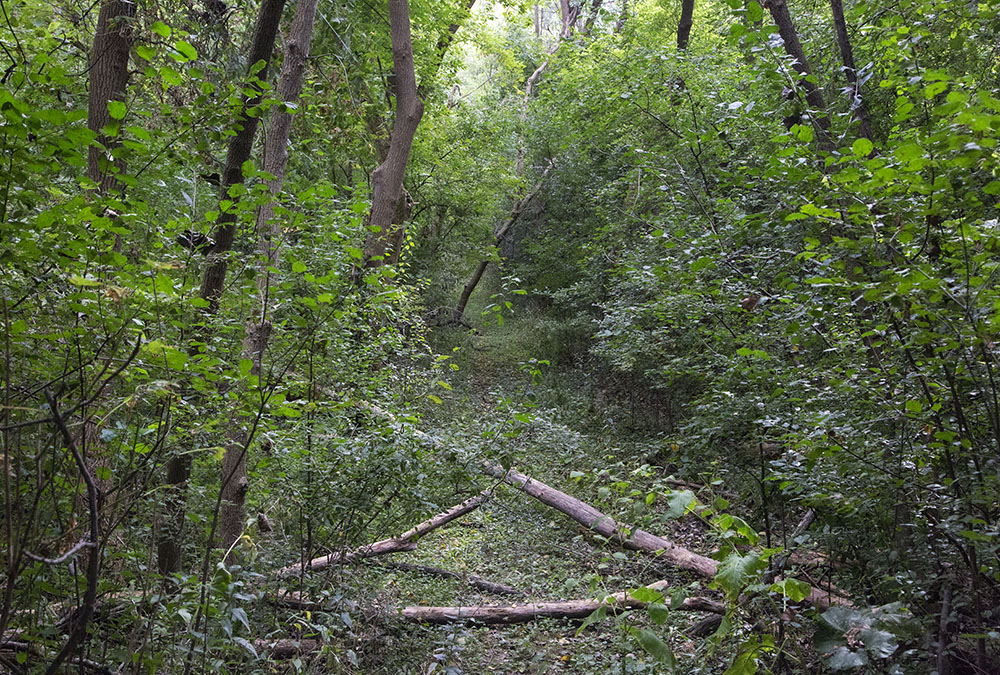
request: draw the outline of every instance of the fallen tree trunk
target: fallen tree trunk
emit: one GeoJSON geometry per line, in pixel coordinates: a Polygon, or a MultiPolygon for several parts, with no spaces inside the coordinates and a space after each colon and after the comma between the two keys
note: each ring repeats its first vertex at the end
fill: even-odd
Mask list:
{"type": "Polygon", "coordinates": [[[471,586],[491,593],[504,595],[523,596],[527,595],[525,592],[507,585],[491,582],[475,575],[468,575],[464,576],[455,572],[436,567],[398,562],[383,562],[378,563],[389,568],[443,578],[464,580],[471,586]]]}
{"type": "Polygon", "coordinates": [[[383,540],[346,552],[337,552],[302,563],[293,564],[278,570],[277,575],[282,577],[296,575],[305,570],[320,571],[334,564],[344,564],[357,560],[397,552],[415,550],[416,540],[441,526],[478,508],[489,496],[485,491],[422,523],[397,537],[383,540]]]}
{"type": "Polygon", "coordinates": [[[275,641],[261,640],[254,640],[254,648],[259,652],[267,652],[271,659],[287,659],[291,658],[314,651],[319,647],[320,643],[314,639],[293,640],[289,639],[280,639],[275,641]]]}
{"type": "MultiPolygon", "coordinates": [[[[630,609],[643,608],[648,604],[635,599],[627,592],[620,592],[601,599],[593,599],[532,603],[507,606],[436,607],[410,606],[401,610],[401,617],[407,621],[437,624],[459,622],[475,622],[485,624],[499,624],[522,623],[544,618],[584,619],[602,607],[613,609],[630,609]]],[[[680,606],[672,608],[681,611],[697,611],[724,614],[726,605],[706,597],[688,597],[680,606]]],[[[661,580],[645,588],[662,592],[668,588],[669,582],[661,580]]]]}
{"type": "MultiPolygon", "coordinates": [[[[705,578],[714,579],[719,564],[715,560],[676,545],[668,540],[640,529],[620,525],[614,519],[582,501],[512,469],[507,471],[497,465],[484,465],[485,472],[519,489],[547,505],[560,511],[585,527],[630,550],[642,551],[654,554],[658,558],[672,565],[695,573],[705,578]]],[[[821,609],[828,608],[831,604],[850,605],[850,600],[813,587],[807,601],[821,609]]]]}

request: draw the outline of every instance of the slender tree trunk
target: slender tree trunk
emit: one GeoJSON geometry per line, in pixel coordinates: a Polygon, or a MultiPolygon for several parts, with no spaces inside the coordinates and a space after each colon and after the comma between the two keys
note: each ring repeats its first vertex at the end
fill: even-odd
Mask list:
{"type": "MultiPolygon", "coordinates": [[[[159,533],[158,552],[158,568],[163,575],[179,571],[182,549],[182,538],[185,515],[185,497],[183,493],[191,471],[191,457],[189,452],[170,458],[167,465],[167,493],[166,514],[159,533]]],[[[200,297],[209,303],[206,319],[217,312],[225,280],[227,265],[225,256],[231,249],[234,241],[237,217],[234,205],[219,216],[214,236],[214,243],[202,281],[200,297]]],[[[248,115],[248,110],[261,102],[259,93],[245,100],[237,125],[237,134],[231,139],[223,172],[220,198],[228,198],[229,187],[243,182],[242,166],[250,158],[259,118],[248,115]]],[[[265,67],[255,75],[258,80],[267,80],[267,69],[273,50],[285,0],[262,0],[256,24],[248,64],[252,67],[263,60],[265,67]]]]}
{"type": "MultiPolygon", "coordinates": [[[[274,177],[267,181],[272,200],[260,207],[257,216],[258,258],[257,283],[258,305],[256,314],[247,324],[242,357],[252,361],[251,374],[259,378],[263,355],[267,348],[272,325],[268,318],[269,294],[273,269],[278,267],[282,231],[274,218],[274,203],[281,191],[288,160],[288,141],[291,133],[292,115],[286,106],[278,106],[272,111],[270,127],[266,136],[263,169],[274,177]]],[[[219,526],[222,545],[229,550],[242,533],[246,518],[245,503],[248,486],[245,454],[250,441],[246,430],[237,424],[223,457],[222,478],[222,503],[219,526]]],[[[295,104],[300,98],[310,47],[318,0],[299,0],[285,44],[285,53],[276,93],[285,104],[295,104]]]]}
{"type": "Polygon", "coordinates": [[[99,193],[105,195],[120,192],[121,188],[117,176],[124,168],[123,163],[113,157],[114,151],[121,145],[120,136],[109,137],[101,131],[107,126],[120,123],[113,118],[109,109],[110,102],[126,104],[126,92],[129,56],[134,36],[133,26],[137,4],[128,0],[105,0],[101,6],[94,40],[90,66],[90,83],[88,111],[88,128],[97,134],[97,144],[92,144],[88,151],[88,177],[97,184],[99,193]]]}
{"type": "Polygon", "coordinates": [[[842,4],[842,0],[830,0],[831,9],[841,55],[845,77],[852,86],[852,108],[855,118],[859,124],[859,135],[872,141],[872,133],[870,119],[866,103],[863,99],[853,54],[853,50],[850,42],[842,4]]]}
{"type": "Polygon", "coordinates": [[[693,24],[693,13],[695,0],[682,0],[681,13],[677,33],[677,49],[684,52],[687,49],[693,24]]]}
{"type": "Polygon", "coordinates": [[[368,219],[369,233],[365,241],[364,256],[366,267],[378,267],[385,263],[386,251],[393,234],[393,225],[402,191],[406,167],[414,138],[423,113],[424,105],[417,91],[413,55],[408,0],[388,0],[388,5],[395,77],[396,111],[389,147],[385,160],[372,173],[373,194],[371,211],[368,219]]]}
{"type": "Polygon", "coordinates": [[[628,4],[627,0],[622,0],[622,4],[618,19],[615,24],[614,31],[616,33],[620,33],[623,28],[626,21],[628,17],[628,4]]]}
{"type": "Polygon", "coordinates": [[[802,78],[800,82],[806,92],[806,99],[810,106],[821,113],[825,119],[826,104],[821,89],[814,83],[806,79],[812,72],[807,58],[799,40],[797,32],[788,10],[786,0],[772,0],[767,5],[783,40],[784,49],[795,61],[794,67],[802,78]]]}
{"type": "MultiPolygon", "coordinates": [[[[521,108],[520,121],[522,128],[526,125],[528,108],[535,83],[547,67],[552,56],[564,42],[571,37],[579,14],[579,6],[571,6],[568,0],[560,0],[560,8],[562,20],[562,29],[559,40],[548,52],[545,59],[527,79],[521,108]]],[[[478,265],[470,281],[464,286],[458,302],[452,312],[451,322],[462,323],[468,301],[484,274],[489,264],[489,259],[483,259],[478,265]]],[[[495,245],[499,246],[522,211],[540,187],[541,181],[538,186],[527,196],[521,193],[512,210],[511,216],[507,220],[494,234],[495,245]]],[[[524,175],[526,151],[523,134],[519,139],[519,144],[515,164],[515,173],[520,178],[524,175]]],[[[551,168],[551,163],[542,175],[543,179],[551,168]]]]}
{"type": "MultiPolygon", "coordinates": [[[[516,202],[509,217],[494,233],[495,246],[499,248],[524,210],[541,188],[544,180],[553,165],[550,163],[543,172],[541,177],[533,190],[516,202]]],[[[484,259],[478,265],[473,275],[464,287],[459,300],[452,312],[451,322],[462,323],[466,307],[471,295],[481,280],[489,264],[490,259],[484,259]]]]}
{"type": "Polygon", "coordinates": [[[594,25],[599,15],[604,0],[592,0],[589,15],[582,32],[586,35],[589,35],[592,31],[594,25]]]}
{"type": "MultiPolygon", "coordinates": [[[[235,203],[219,216],[213,237],[214,244],[203,277],[200,296],[210,303],[210,313],[215,313],[223,290],[227,268],[227,254],[232,248],[235,239],[237,212],[235,203]]],[[[250,158],[259,121],[258,117],[249,115],[247,111],[260,103],[261,98],[259,92],[246,100],[237,123],[237,134],[231,139],[222,175],[220,199],[229,199],[228,192],[230,187],[244,183],[242,167],[250,158]]],[[[274,47],[285,0],[262,0],[248,63],[251,67],[263,60],[266,67],[254,76],[261,81],[267,80],[267,69],[274,47]]]]}

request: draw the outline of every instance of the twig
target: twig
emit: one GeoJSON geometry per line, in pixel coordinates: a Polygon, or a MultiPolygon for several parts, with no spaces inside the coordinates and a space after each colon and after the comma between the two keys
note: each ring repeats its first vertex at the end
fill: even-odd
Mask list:
{"type": "Polygon", "coordinates": [[[100,492],[58,408],[58,403],[50,391],[46,391],[45,396],[52,412],[52,417],[71,452],[87,488],[90,520],[90,552],[87,570],[87,588],[81,605],[77,610],[76,623],[66,643],[53,660],[46,671],[46,675],[55,675],[59,670],[60,665],[76,648],[86,633],[86,627],[94,611],[100,567],[100,527],[98,514],[99,504],[101,500],[100,492]]]}
{"type": "Polygon", "coordinates": [[[82,549],[97,546],[94,542],[85,539],[80,541],[62,555],[56,558],[48,558],[34,554],[26,550],[23,552],[26,557],[36,561],[52,565],[60,564],[73,557],[82,549]]]}

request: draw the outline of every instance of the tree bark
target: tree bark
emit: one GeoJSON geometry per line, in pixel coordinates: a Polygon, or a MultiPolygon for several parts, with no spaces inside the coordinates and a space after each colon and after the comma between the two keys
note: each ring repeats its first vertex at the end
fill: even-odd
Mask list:
{"type": "Polygon", "coordinates": [[[302,563],[294,564],[278,570],[277,575],[281,577],[296,575],[305,570],[320,571],[333,564],[343,564],[362,559],[395,552],[412,550],[416,548],[416,541],[430,532],[478,508],[488,498],[489,493],[484,491],[460,504],[421,523],[411,529],[396,537],[379,541],[348,552],[337,552],[302,563]]]}
{"type": "Polygon", "coordinates": [[[826,105],[821,88],[815,83],[811,81],[812,71],[799,39],[798,34],[788,10],[786,0],[771,0],[767,5],[782,38],[786,53],[793,58],[795,62],[794,67],[800,76],[799,83],[805,90],[805,99],[814,112],[814,118],[821,131],[821,135],[825,135],[829,127],[826,105]]]}
{"type": "Polygon", "coordinates": [[[685,51],[689,45],[690,34],[693,24],[693,13],[695,0],[682,0],[681,13],[677,33],[677,49],[680,51],[685,51]]]}
{"type": "MultiPolygon", "coordinates": [[[[647,603],[636,600],[627,592],[619,592],[603,598],[552,602],[528,603],[519,605],[505,606],[442,607],[422,606],[405,607],[399,616],[407,621],[438,624],[460,622],[472,622],[486,624],[505,624],[529,622],[544,618],[556,618],[576,620],[584,619],[602,607],[612,610],[646,608],[647,603]]],[[[725,604],[704,597],[688,597],[674,610],[707,612],[720,614],[725,613],[725,604]]],[[[669,589],[669,581],[660,581],[645,587],[662,593],[669,589]]]]}
{"type": "MultiPolygon", "coordinates": [[[[191,454],[183,453],[171,458],[167,464],[167,500],[158,543],[158,569],[165,575],[178,571],[180,566],[185,508],[184,488],[190,476],[191,468],[191,454]]],[[[220,215],[213,238],[214,242],[203,277],[200,293],[200,297],[209,303],[206,313],[209,317],[217,312],[224,284],[227,267],[226,254],[231,250],[235,237],[237,216],[234,205],[220,215]]],[[[237,132],[230,142],[222,177],[220,199],[227,199],[229,187],[243,182],[242,166],[250,157],[259,119],[248,114],[249,109],[261,102],[259,93],[245,100],[236,126],[237,132]]],[[[248,62],[250,69],[263,60],[265,67],[254,76],[259,80],[266,80],[268,66],[273,50],[285,0],[262,0],[254,32],[248,62]]]]}
{"type": "Polygon", "coordinates": [[[378,267],[386,262],[386,251],[393,234],[393,224],[402,192],[406,167],[414,138],[423,113],[424,105],[417,91],[410,24],[408,0],[388,0],[388,6],[395,78],[396,112],[386,159],[372,173],[372,205],[368,221],[368,232],[364,248],[364,259],[366,267],[378,267]]]}
{"type": "Polygon", "coordinates": [[[830,0],[830,4],[845,76],[852,87],[852,96],[851,105],[855,118],[859,124],[859,136],[872,141],[872,130],[867,106],[862,96],[861,85],[858,79],[857,72],[843,9],[842,0],[830,0]]]}
{"type": "Polygon", "coordinates": [[[133,25],[136,11],[136,3],[128,0],[104,0],[100,9],[90,62],[90,83],[88,107],[88,128],[97,134],[97,143],[90,146],[88,152],[88,177],[97,184],[99,193],[103,195],[121,192],[118,174],[125,169],[123,162],[113,157],[114,152],[121,144],[120,135],[108,136],[102,132],[106,126],[119,124],[120,120],[113,119],[108,107],[110,102],[119,102],[125,105],[129,56],[134,37],[133,25]]]}
{"type": "MultiPolygon", "coordinates": [[[[282,231],[274,217],[274,204],[281,192],[287,165],[292,116],[288,106],[296,106],[300,97],[309,54],[318,0],[299,0],[285,43],[285,53],[276,93],[283,103],[272,110],[270,126],[265,138],[263,170],[274,177],[266,181],[272,198],[258,209],[256,224],[258,257],[256,282],[258,299],[257,311],[247,324],[242,357],[252,361],[251,375],[260,377],[263,354],[267,348],[272,325],[268,317],[269,293],[274,269],[278,268],[282,231]]],[[[222,545],[228,552],[242,534],[246,518],[245,501],[249,485],[246,473],[246,449],[249,445],[248,433],[237,425],[225,451],[222,469],[222,501],[219,526],[222,545]]]]}
{"type": "Polygon", "coordinates": [[[589,14],[583,30],[583,34],[588,35],[591,33],[598,17],[604,0],[592,0],[589,14]]]}
{"type": "MultiPolygon", "coordinates": [[[[213,237],[214,242],[203,277],[199,296],[210,303],[209,313],[215,314],[223,290],[227,268],[226,254],[231,250],[235,239],[237,213],[235,204],[219,215],[213,237]]],[[[229,199],[229,188],[244,182],[242,166],[250,159],[259,119],[248,114],[249,109],[260,104],[261,99],[259,87],[250,85],[256,93],[246,99],[236,124],[237,134],[231,138],[221,178],[220,199],[229,199]]],[[[254,76],[256,80],[265,81],[271,56],[273,52],[285,0],[262,0],[248,60],[250,68],[263,60],[265,66],[254,76]]]]}

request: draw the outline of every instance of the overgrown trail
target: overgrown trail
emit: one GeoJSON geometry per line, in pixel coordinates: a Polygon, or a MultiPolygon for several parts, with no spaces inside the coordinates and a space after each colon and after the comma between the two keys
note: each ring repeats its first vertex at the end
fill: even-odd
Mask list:
{"type": "MultiPolygon", "coordinates": [[[[416,550],[373,559],[344,573],[356,584],[369,589],[388,622],[404,606],[403,617],[446,626],[403,625],[387,632],[369,628],[364,659],[368,664],[383,663],[380,672],[425,672],[434,663],[445,672],[489,673],[598,672],[642,672],[656,667],[657,659],[640,649],[628,631],[655,629],[690,672],[719,672],[724,656],[709,649],[701,638],[716,627],[725,598],[707,579],[685,572],[669,562],[628,550],[500,481],[491,481],[478,479],[490,497],[475,510],[418,540],[416,550]],[[675,607],[666,620],[643,605],[642,588],[651,584],[675,607]],[[615,607],[613,595],[629,603],[615,607]],[[484,581],[501,587],[484,590],[484,581]],[[490,625],[496,621],[526,625],[490,625]]],[[[451,329],[437,339],[459,344],[459,369],[449,378],[450,392],[441,405],[442,416],[424,420],[430,442],[441,448],[465,448],[472,463],[476,454],[490,461],[514,461],[521,470],[596,506],[621,521],[650,528],[688,549],[710,553],[720,540],[707,519],[685,510],[697,502],[663,459],[663,441],[654,434],[614,429],[613,418],[627,406],[604,407],[593,401],[593,386],[581,384],[583,371],[517,360],[519,355],[531,350],[531,318],[513,317],[502,328],[487,327],[477,336],[451,329]]],[[[460,501],[464,479],[454,500],[460,501]]]]}

